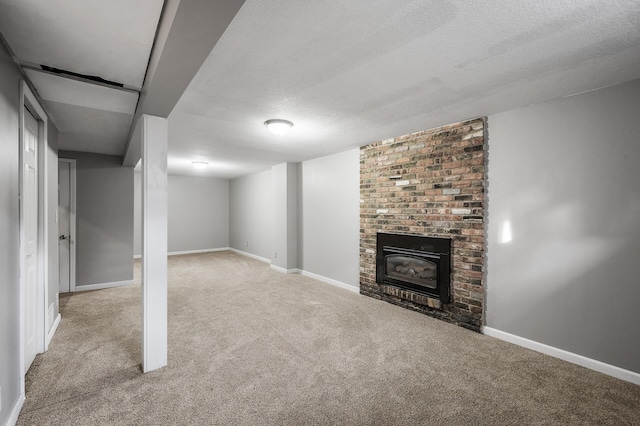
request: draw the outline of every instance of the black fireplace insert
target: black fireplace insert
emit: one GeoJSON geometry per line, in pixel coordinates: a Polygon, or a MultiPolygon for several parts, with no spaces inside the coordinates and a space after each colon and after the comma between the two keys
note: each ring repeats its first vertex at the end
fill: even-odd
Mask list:
{"type": "Polygon", "coordinates": [[[397,287],[439,299],[444,303],[450,303],[450,267],[451,245],[451,239],[413,235],[378,233],[377,238],[376,265],[376,282],[397,287]]]}

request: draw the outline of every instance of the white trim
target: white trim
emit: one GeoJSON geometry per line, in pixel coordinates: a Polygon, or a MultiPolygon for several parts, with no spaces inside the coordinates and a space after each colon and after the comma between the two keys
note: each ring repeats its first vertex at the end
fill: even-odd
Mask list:
{"type": "Polygon", "coordinates": [[[76,229],[76,160],[74,159],[59,158],[57,162],[69,163],[70,195],[70,213],[69,217],[70,223],[69,237],[70,243],[69,242],[70,250],[70,263],[69,292],[74,292],[76,285],[76,251],[75,247],[76,229]]]}
{"type": "MultiPolygon", "coordinates": [[[[37,297],[40,308],[36,314],[36,321],[37,325],[36,338],[38,343],[37,352],[41,353],[45,351],[48,289],[48,260],[47,210],[48,196],[46,192],[48,180],[45,175],[47,162],[48,137],[47,130],[48,117],[24,79],[20,81],[19,142],[19,170],[18,193],[22,194],[23,176],[24,124],[24,110],[26,106],[38,121],[38,131],[37,156],[36,162],[38,167],[37,173],[38,209],[37,236],[38,270],[37,297]]],[[[23,242],[24,238],[22,197],[19,201],[19,266],[20,270],[19,287],[19,350],[20,392],[23,399],[25,392],[25,377],[26,372],[25,359],[25,343],[24,335],[25,329],[24,306],[24,251],[23,242]]]]}
{"type": "Polygon", "coordinates": [[[52,326],[48,334],[47,335],[45,343],[45,350],[47,350],[54,335],[57,330],[58,327],[61,320],[61,314],[58,314],[58,315],[54,321],[52,326]]]}
{"type": "Polygon", "coordinates": [[[136,282],[133,280],[124,280],[126,281],[112,282],[102,283],[86,285],[79,285],[75,287],[75,292],[95,290],[111,288],[132,285],[136,282]]]}
{"type": "Polygon", "coordinates": [[[6,425],[9,426],[13,426],[16,424],[22,408],[25,401],[25,396],[24,392],[22,392],[13,407],[10,415],[7,421],[6,425]]]}
{"type": "Polygon", "coordinates": [[[19,181],[18,185],[19,203],[19,302],[18,306],[19,318],[19,364],[20,388],[21,398],[24,398],[25,390],[25,382],[24,378],[25,374],[25,341],[24,336],[26,324],[25,325],[24,312],[25,295],[24,288],[24,256],[24,236],[22,195],[23,175],[23,169],[24,129],[24,102],[25,92],[29,88],[21,81],[20,92],[19,132],[19,163],[18,167],[19,173],[19,181]]]}
{"type": "MultiPolygon", "coordinates": [[[[55,320],[54,314],[56,305],[53,302],[49,307],[47,311],[47,331],[45,335],[44,350],[46,351],[48,347],[49,341],[49,334],[51,330],[53,327],[55,320]]],[[[59,297],[59,293],[56,293],[56,296],[59,297]]]]}
{"type": "Polygon", "coordinates": [[[229,248],[230,251],[234,253],[249,257],[266,263],[271,263],[270,259],[265,258],[251,253],[246,252],[233,248],[229,248]]]}
{"type": "Polygon", "coordinates": [[[49,181],[48,176],[48,126],[46,114],[42,111],[43,115],[39,117],[39,132],[38,143],[42,143],[38,150],[38,201],[39,207],[38,211],[39,241],[41,245],[38,250],[42,257],[39,261],[40,287],[41,294],[39,297],[42,308],[43,308],[38,318],[42,325],[42,329],[40,333],[40,351],[45,352],[47,347],[46,343],[47,331],[49,327],[48,318],[49,300],[49,234],[48,199],[48,186],[49,181]]]}
{"type": "Polygon", "coordinates": [[[282,273],[289,274],[300,274],[301,272],[301,270],[296,268],[290,269],[286,269],[276,265],[271,264],[270,267],[270,268],[282,273]]]}
{"type": "Polygon", "coordinates": [[[303,276],[306,276],[318,280],[343,289],[359,294],[359,287],[358,287],[326,277],[317,274],[302,270],[301,272],[303,276]]]}
{"type": "MultiPolygon", "coordinates": [[[[168,252],[168,256],[180,255],[193,254],[206,253],[224,251],[228,251],[231,249],[228,247],[224,247],[220,248],[216,248],[204,249],[192,250],[182,251],[168,252]]],[[[141,255],[134,255],[134,259],[141,259],[141,255]]]]}
{"type": "Polygon", "coordinates": [[[195,250],[179,251],[169,252],[167,256],[192,254],[205,253],[223,251],[228,251],[230,247],[222,247],[222,248],[201,249],[195,250]]]}
{"type": "Polygon", "coordinates": [[[489,336],[554,357],[619,379],[640,385],[640,373],[638,373],[615,366],[596,360],[541,343],[489,327],[482,327],[482,333],[489,336]]]}

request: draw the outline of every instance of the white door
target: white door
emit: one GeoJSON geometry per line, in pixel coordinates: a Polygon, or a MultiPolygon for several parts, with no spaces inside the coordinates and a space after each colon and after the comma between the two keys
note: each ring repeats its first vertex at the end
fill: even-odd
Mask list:
{"type": "Polygon", "coordinates": [[[38,274],[38,191],[37,160],[38,132],[38,122],[25,107],[24,116],[24,138],[22,158],[23,176],[21,198],[22,205],[23,235],[23,251],[24,277],[23,281],[24,289],[24,305],[23,310],[24,314],[25,364],[25,373],[29,368],[37,353],[37,311],[38,305],[37,296],[38,274]]]}
{"type": "Polygon", "coordinates": [[[58,165],[59,191],[58,197],[59,203],[58,207],[59,217],[59,241],[59,293],[66,293],[72,291],[74,286],[71,285],[72,279],[71,270],[72,272],[71,252],[72,248],[71,244],[72,234],[71,230],[72,210],[71,174],[72,169],[70,160],[60,160],[58,165]]]}

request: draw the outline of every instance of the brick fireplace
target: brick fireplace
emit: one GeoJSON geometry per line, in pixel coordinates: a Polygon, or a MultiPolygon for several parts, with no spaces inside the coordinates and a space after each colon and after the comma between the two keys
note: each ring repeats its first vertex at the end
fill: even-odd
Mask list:
{"type": "Polygon", "coordinates": [[[480,118],[423,131],[363,146],[360,151],[360,293],[405,307],[477,331],[482,325],[484,294],[484,242],[485,119],[480,118]],[[445,298],[375,279],[378,233],[433,237],[449,240],[451,249],[449,295],[445,298]]]}

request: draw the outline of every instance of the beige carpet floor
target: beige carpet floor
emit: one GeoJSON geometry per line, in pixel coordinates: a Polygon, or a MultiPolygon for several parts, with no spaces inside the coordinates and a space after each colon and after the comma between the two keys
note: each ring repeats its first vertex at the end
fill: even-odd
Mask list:
{"type": "Polygon", "coordinates": [[[139,285],[72,294],[61,298],[62,321],[47,353],[38,356],[27,376],[27,399],[17,424],[26,425],[391,425],[491,425],[585,424],[640,425],[640,387],[413,312],[299,275],[285,275],[270,269],[267,264],[229,252],[170,257],[169,263],[169,366],[145,375],[140,370],[141,293],[139,285]]]}

